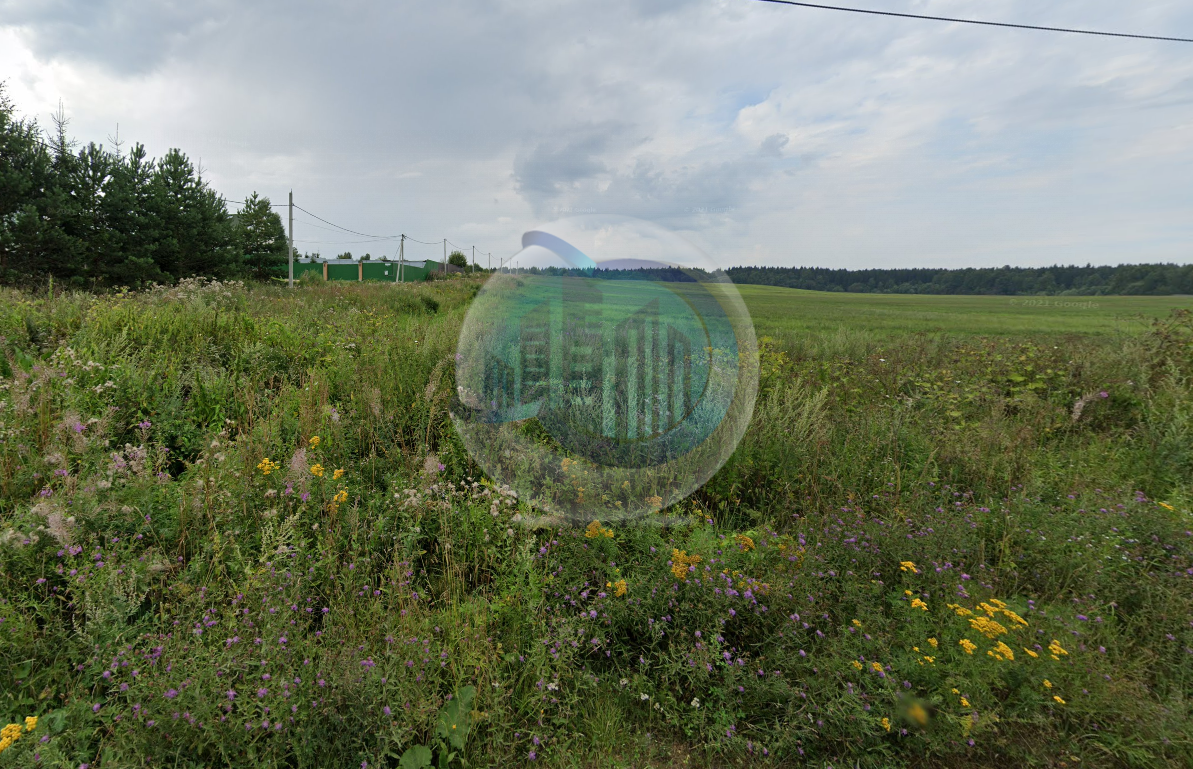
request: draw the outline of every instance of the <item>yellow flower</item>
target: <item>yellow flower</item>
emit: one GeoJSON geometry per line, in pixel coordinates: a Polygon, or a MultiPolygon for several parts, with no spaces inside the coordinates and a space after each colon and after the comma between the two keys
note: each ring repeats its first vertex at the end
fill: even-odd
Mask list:
{"type": "Polygon", "coordinates": [[[321,439],[318,435],[315,435],[310,438],[308,442],[311,447],[316,447],[320,445],[321,439]]]}
{"type": "Polygon", "coordinates": [[[958,644],[963,647],[967,653],[972,655],[975,649],[977,648],[976,645],[967,639],[961,639],[958,644]]]}
{"type": "Polygon", "coordinates": [[[1175,509],[1173,506],[1167,503],[1163,502],[1158,502],[1159,505],[1164,508],[1170,511],[1174,511],[1175,509]]]}
{"type": "Polygon", "coordinates": [[[570,467],[578,463],[574,460],[566,457],[561,460],[561,468],[564,473],[569,472],[570,467]]]}
{"type": "Polygon", "coordinates": [[[1051,689],[1053,685],[1052,684],[1047,678],[1043,682],[1043,686],[1046,688],[1051,689]]]}
{"type": "Polygon", "coordinates": [[[1002,609],[1002,613],[1011,620],[1020,625],[1026,627],[1029,623],[1016,613],[1008,609],[1002,609]]]}
{"type": "Polygon", "coordinates": [[[38,717],[34,716],[30,716],[25,718],[25,723],[26,731],[32,731],[35,729],[38,722],[38,717]]]}
{"type": "Polygon", "coordinates": [[[958,689],[954,688],[950,691],[955,695],[960,695],[960,693],[958,689]]]}
{"type": "Polygon", "coordinates": [[[919,703],[913,703],[908,710],[908,715],[922,727],[925,726],[928,720],[928,714],[919,703]]]}
{"type": "Polygon", "coordinates": [[[964,707],[971,707],[970,703],[965,697],[961,697],[960,700],[960,704],[964,707]]]}
{"type": "Polygon", "coordinates": [[[671,570],[676,579],[686,580],[689,567],[695,566],[703,559],[698,555],[689,555],[684,551],[673,549],[671,570]]]}
{"type": "Polygon", "coordinates": [[[971,627],[984,635],[989,639],[993,639],[1000,635],[1008,632],[1004,626],[988,617],[978,616],[970,619],[971,627]]]}
{"type": "Polygon", "coordinates": [[[930,664],[934,664],[935,660],[935,656],[928,656],[926,655],[922,658],[930,664]]]}
{"type": "Polygon", "coordinates": [[[876,672],[883,672],[883,665],[879,662],[871,662],[871,668],[876,672]]]}
{"type": "Polygon", "coordinates": [[[1054,695],[1053,699],[1058,703],[1063,705],[1067,702],[1058,695],[1054,695]]]}
{"type": "Polygon", "coordinates": [[[933,648],[937,648],[938,646],[938,642],[936,638],[928,638],[927,641],[933,648]]]}
{"type": "Polygon", "coordinates": [[[317,477],[322,477],[324,473],[324,467],[320,464],[316,463],[310,467],[310,472],[317,477]]]}
{"type": "Polygon", "coordinates": [[[886,731],[889,732],[891,728],[890,719],[885,717],[881,719],[881,724],[886,731]]]}
{"type": "Polygon", "coordinates": [[[956,604],[948,604],[947,607],[955,611],[956,614],[963,617],[972,615],[974,613],[966,608],[960,606],[956,604]]]}
{"type": "Polygon", "coordinates": [[[344,475],[345,471],[342,469],[336,469],[333,473],[333,480],[338,480],[344,475]]]}
{"type": "Polygon", "coordinates": [[[1054,655],[1067,655],[1068,653],[1060,644],[1058,640],[1054,639],[1049,646],[1049,651],[1054,655]]]}
{"type": "Polygon", "coordinates": [[[737,534],[734,538],[737,545],[742,552],[747,552],[755,547],[754,541],[749,537],[743,534],[737,534]]]}
{"type": "Polygon", "coordinates": [[[920,573],[916,566],[912,561],[904,561],[900,563],[900,571],[909,571],[913,573],[920,573]]]}
{"type": "Polygon", "coordinates": [[[609,537],[613,536],[613,530],[601,526],[599,520],[593,520],[588,526],[585,531],[585,538],[594,538],[602,536],[609,537]]]}
{"type": "Polygon", "coordinates": [[[852,624],[861,629],[862,625],[858,619],[852,619],[852,624]]]}
{"type": "Polygon", "coordinates": [[[1033,658],[1038,658],[1038,654],[1034,651],[1025,647],[1024,647],[1023,651],[1033,658]]]}
{"type": "Polygon", "coordinates": [[[645,500],[652,509],[657,510],[661,509],[663,504],[663,500],[660,496],[654,495],[645,500]]]}
{"type": "Polygon", "coordinates": [[[929,610],[925,602],[918,598],[915,598],[911,603],[911,608],[918,608],[924,611],[929,610]]]}
{"type": "Polygon", "coordinates": [[[614,592],[615,596],[620,597],[626,595],[628,587],[626,582],[623,578],[614,584],[614,592]]]}
{"type": "Polygon", "coordinates": [[[987,652],[988,654],[996,659],[1004,661],[1014,661],[1014,653],[1006,644],[1000,641],[994,649],[987,652]]]}
{"type": "Polygon", "coordinates": [[[863,666],[862,666],[861,662],[855,660],[851,662],[855,668],[859,670],[861,670],[863,666]]]}
{"type": "Polygon", "coordinates": [[[912,591],[908,590],[905,590],[905,596],[909,596],[913,595],[912,591]]]}
{"type": "Polygon", "coordinates": [[[267,456],[257,465],[257,469],[261,470],[263,475],[268,475],[280,467],[279,463],[272,462],[267,456]]]}

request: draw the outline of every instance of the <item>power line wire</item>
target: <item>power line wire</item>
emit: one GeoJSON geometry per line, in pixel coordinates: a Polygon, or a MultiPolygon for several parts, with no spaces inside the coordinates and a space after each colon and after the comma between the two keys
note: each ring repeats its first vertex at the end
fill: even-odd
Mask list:
{"type": "Polygon", "coordinates": [[[363,237],[374,238],[380,240],[386,240],[397,239],[401,237],[400,235],[384,236],[379,236],[360,232],[346,228],[322,218],[295,204],[294,208],[304,212],[318,220],[346,232],[363,237]]]}
{"type": "Polygon", "coordinates": [[[872,15],[929,20],[989,26],[1102,36],[1193,43],[1193,39],[1074,29],[975,20],[865,9],[801,2],[793,0],[755,0],[760,2],[858,13],[872,15]]]}

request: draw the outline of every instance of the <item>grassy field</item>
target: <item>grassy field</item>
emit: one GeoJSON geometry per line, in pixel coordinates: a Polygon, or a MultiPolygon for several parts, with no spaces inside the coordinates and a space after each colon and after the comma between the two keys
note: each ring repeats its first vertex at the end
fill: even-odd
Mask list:
{"type": "Polygon", "coordinates": [[[698,493],[664,512],[682,525],[528,529],[526,504],[481,476],[453,432],[449,411],[456,337],[477,283],[458,279],[416,286],[325,284],[285,289],[195,283],[133,295],[0,295],[0,725],[0,767],[348,767],[491,766],[1184,767],[1193,763],[1193,320],[1185,299],[1089,298],[1097,307],[1019,306],[1006,298],[843,295],[743,286],[761,338],[762,380],[753,422],[733,457],[698,493]]]}
{"type": "Polygon", "coordinates": [[[1091,297],[1062,297],[952,296],[832,293],[743,284],[738,287],[752,314],[759,334],[786,335],[839,332],[885,336],[914,333],[987,336],[1098,335],[1136,333],[1146,328],[1146,321],[1161,317],[1178,308],[1193,309],[1193,297],[1143,297],[1121,296],[1091,297]]]}

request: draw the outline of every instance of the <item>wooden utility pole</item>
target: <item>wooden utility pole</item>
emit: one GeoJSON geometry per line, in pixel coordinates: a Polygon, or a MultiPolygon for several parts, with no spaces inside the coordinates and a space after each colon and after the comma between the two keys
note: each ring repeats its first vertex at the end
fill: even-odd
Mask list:
{"type": "Polygon", "coordinates": [[[288,273],[288,287],[293,289],[294,277],[294,249],[293,228],[294,214],[293,193],[291,189],[289,196],[289,228],[288,273]]]}
{"type": "Polygon", "coordinates": [[[472,248],[472,260],[473,272],[476,268],[476,250],[475,245],[472,248]]]}
{"type": "Polygon", "coordinates": [[[443,260],[442,271],[445,275],[447,272],[447,252],[446,248],[447,242],[445,237],[443,243],[443,260]]]}
{"type": "Polygon", "coordinates": [[[404,244],[405,236],[403,233],[401,236],[399,251],[399,259],[398,282],[404,282],[404,244]]]}

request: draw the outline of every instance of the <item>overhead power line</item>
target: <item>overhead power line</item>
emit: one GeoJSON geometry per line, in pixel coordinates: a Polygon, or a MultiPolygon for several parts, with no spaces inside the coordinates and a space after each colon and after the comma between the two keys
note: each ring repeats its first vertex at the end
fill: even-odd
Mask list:
{"type": "Polygon", "coordinates": [[[381,236],[358,232],[341,226],[316,215],[297,205],[294,205],[295,208],[331,226],[349,233],[363,237],[372,238],[380,240],[399,239],[402,235],[391,235],[381,236]]]}
{"type": "Polygon", "coordinates": [[[914,14],[837,6],[803,2],[792,0],[755,0],[759,2],[840,11],[873,15],[938,21],[1000,27],[1113,37],[1193,43],[1193,39],[1185,38],[1098,31],[1008,23],[914,14]]]}

